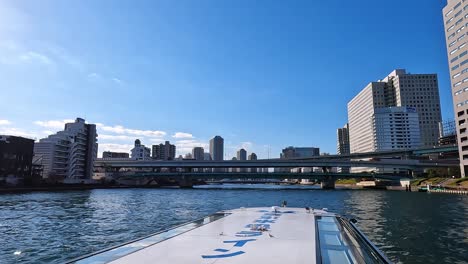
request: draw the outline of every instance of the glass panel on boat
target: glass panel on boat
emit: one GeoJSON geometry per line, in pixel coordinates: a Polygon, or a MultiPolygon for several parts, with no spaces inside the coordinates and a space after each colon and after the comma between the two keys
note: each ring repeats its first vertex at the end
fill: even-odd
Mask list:
{"type": "Polygon", "coordinates": [[[86,264],[98,264],[107,263],[114,260],[155,244],[165,240],[202,226],[210,223],[220,219],[230,214],[228,213],[217,213],[207,217],[179,226],[175,228],[157,233],[144,238],[139,239],[132,242],[109,249],[103,250],[81,258],[72,261],[67,263],[86,264]]]}

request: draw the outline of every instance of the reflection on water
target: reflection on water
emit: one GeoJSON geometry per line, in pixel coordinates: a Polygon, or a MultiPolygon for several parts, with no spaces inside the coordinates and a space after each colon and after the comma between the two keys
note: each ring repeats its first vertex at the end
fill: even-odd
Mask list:
{"type": "Polygon", "coordinates": [[[468,255],[468,197],[438,194],[349,190],[331,191],[313,190],[305,188],[299,190],[281,189],[277,186],[268,186],[264,189],[240,189],[234,185],[229,189],[202,189],[190,190],[168,189],[145,189],[99,190],[0,195],[0,263],[57,263],[133,239],[151,234],[166,228],[208,215],[220,210],[242,207],[279,205],[285,199],[289,206],[323,208],[357,219],[359,227],[374,242],[395,262],[406,263],[465,263],[468,255]]]}

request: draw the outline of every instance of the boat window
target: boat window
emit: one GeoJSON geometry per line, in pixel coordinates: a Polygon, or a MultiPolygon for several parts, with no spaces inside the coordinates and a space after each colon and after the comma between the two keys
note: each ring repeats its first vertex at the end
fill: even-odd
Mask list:
{"type": "Polygon", "coordinates": [[[338,217],[332,216],[316,216],[317,245],[319,254],[317,257],[317,263],[330,264],[347,263],[351,264],[358,263],[390,263],[376,247],[364,237],[364,235],[348,221],[338,217]]]}

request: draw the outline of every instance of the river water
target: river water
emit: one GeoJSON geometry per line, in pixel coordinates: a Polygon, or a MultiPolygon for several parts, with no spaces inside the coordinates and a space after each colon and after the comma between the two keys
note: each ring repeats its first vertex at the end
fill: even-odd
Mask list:
{"type": "Polygon", "coordinates": [[[468,263],[468,197],[443,194],[411,193],[394,191],[293,189],[274,186],[264,186],[260,188],[249,188],[238,186],[233,186],[222,189],[118,189],[52,192],[36,192],[20,194],[0,194],[0,263],[59,263],[101,249],[147,235],[221,210],[242,207],[279,205],[285,199],[290,207],[305,207],[324,208],[358,220],[358,227],[395,263],[468,263]]]}

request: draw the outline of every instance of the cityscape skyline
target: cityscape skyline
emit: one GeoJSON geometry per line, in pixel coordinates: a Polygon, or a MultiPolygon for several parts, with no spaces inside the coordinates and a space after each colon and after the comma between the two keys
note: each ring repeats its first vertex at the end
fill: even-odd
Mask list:
{"type": "Polygon", "coordinates": [[[452,119],[453,115],[442,18],[441,11],[445,3],[428,3],[424,6],[398,1],[406,7],[393,22],[380,21],[375,24],[377,13],[385,9],[384,4],[365,0],[358,6],[372,15],[365,17],[340,10],[357,8],[352,4],[340,2],[281,4],[265,6],[242,1],[235,4],[235,12],[226,18],[221,17],[231,6],[225,3],[205,3],[199,10],[192,5],[171,7],[163,3],[142,2],[140,7],[130,8],[127,17],[136,24],[126,26],[113,9],[105,10],[106,3],[76,3],[67,7],[63,3],[43,2],[40,9],[33,1],[5,1],[0,4],[1,23],[0,36],[0,86],[22,91],[25,103],[15,104],[5,96],[0,99],[0,134],[10,134],[40,139],[63,128],[64,120],[79,116],[97,125],[99,137],[99,157],[103,151],[129,151],[138,137],[147,146],[170,140],[177,146],[177,156],[190,152],[195,145],[208,149],[208,140],[216,134],[225,138],[225,159],[235,156],[238,149],[242,148],[255,153],[261,158],[277,157],[285,146],[318,146],[325,152],[336,153],[335,129],[346,123],[346,103],[370,81],[382,78],[395,68],[406,68],[416,72],[438,73],[443,119],[452,119]],[[89,25],[103,24],[87,34],[75,29],[73,42],[89,44],[89,51],[67,40],[70,36],[59,26],[78,16],[90,20],[89,25]],[[407,42],[397,45],[360,45],[362,39],[370,38],[378,42],[394,33],[407,42]],[[239,41],[220,33],[210,25],[214,22],[221,22],[239,41]],[[184,28],[186,20],[174,15],[181,13],[207,31],[184,28]],[[283,24],[296,30],[290,32],[272,29],[274,34],[251,35],[283,24]],[[123,27],[122,32],[128,39],[137,39],[137,52],[119,37],[118,26],[123,27]],[[156,26],[144,31],[148,37],[132,34],[146,22],[156,26]],[[150,107],[133,107],[137,100],[149,103],[157,98],[163,99],[150,107]],[[226,54],[231,54],[232,66],[219,67],[226,54]],[[104,42],[101,33],[116,45],[109,53],[104,42]],[[331,18],[309,15],[305,18],[305,12],[315,14],[334,12],[331,18]],[[416,34],[406,24],[420,25],[416,34]],[[156,19],[141,11],[145,7],[153,13],[156,19]],[[334,94],[327,92],[332,77],[334,94]],[[251,44],[241,45],[241,51],[234,48],[241,41],[251,44]],[[294,102],[296,108],[282,107],[289,102],[294,102]],[[323,65],[334,66],[334,72],[327,71],[323,65]],[[188,29],[188,40],[174,35],[183,35],[188,29]],[[267,14],[284,14],[278,22],[276,17],[267,14]],[[349,42],[345,47],[341,45],[343,36],[349,42]],[[316,114],[324,111],[329,114],[326,118],[316,114]],[[296,133],[290,133],[286,127],[295,127],[296,133]],[[204,41],[213,42],[207,49],[203,45],[204,41]],[[386,59],[377,62],[373,59],[379,56],[386,59]],[[88,19],[96,16],[101,17],[100,21],[88,19]],[[139,57],[140,53],[148,57],[144,61],[139,57]],[[174,43],[177,48],[168,47],[167,43],[174,43]],[[206,55],[206,62],[196,54],[206,55]],[[239,11],[246,22],[241,21],[238,16],[239,11]],[[171,26],[163,24],[164,20],[172,22],[171,26]],[[286,44],[279,39],[291,39],[286,44]],[[145,19],[139,20],[136,14],[140,14],[145,19]],[[243,110],[237,106],[244,101],[243,110]],[[250,7],[253,13],[244,14],[250,7]],[[330,28],[319,28],[326,23],[330,28]],[[86,4],[95,8],[85,9],[86,4]],[[257,51],[260,46],[265,53],[257,51]],[[194,45],[183,44],[188,41],[194,45]]]}

